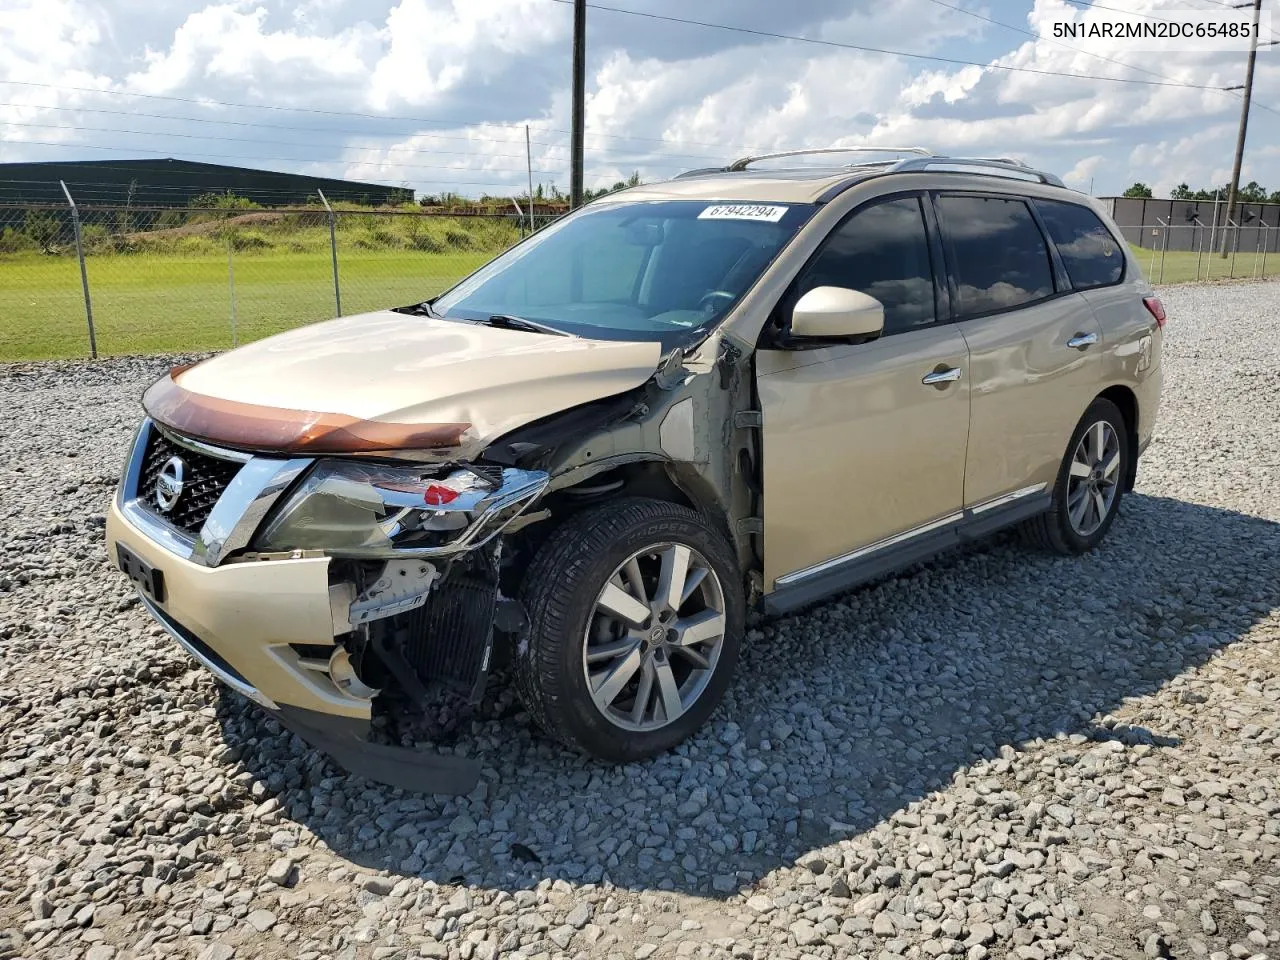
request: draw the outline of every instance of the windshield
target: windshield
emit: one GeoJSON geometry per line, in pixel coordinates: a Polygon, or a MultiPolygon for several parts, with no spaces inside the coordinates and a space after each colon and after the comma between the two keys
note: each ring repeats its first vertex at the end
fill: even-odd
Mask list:
{"type": "Polygon", "coordinates": [[[660,341],[664,350],[696,342],[732,308],[816,208],[811,204],[759,204],[678,200],[605,204],[585,209],[555,224],[501,256],[432,303],[435,312],[449,318],[484,321],[495,316],[518,317],[544,324],[566,333],[597,339],[660,341]]]}

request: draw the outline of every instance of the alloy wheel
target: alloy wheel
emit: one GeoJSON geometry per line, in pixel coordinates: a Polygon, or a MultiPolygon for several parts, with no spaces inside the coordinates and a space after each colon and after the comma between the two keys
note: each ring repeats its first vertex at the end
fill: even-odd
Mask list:
{"type": "Polygon", "coordinates": [[[596,598],[588,624],[583,650],[583,669],[592,700],[603,716],[616,726],[641,733],[665,728],[689,710],[707,688],[719,658],[727,628],[724,593],[719,577],[703,555],[687,545],[661,542],[637,551],[615,569],[596,598]]]}
{"type": "Polygon", "coordinates": [[[1069,522],[1075,533],[1081,537],[1089,537],[1102,526],[1116,499],[1120,477],[1121,445],[1118,433],[1110,423],[1100,419],[1089,427],[1079,441],[1071,458],[1067,489],[1067,513],[1069,522]]]}

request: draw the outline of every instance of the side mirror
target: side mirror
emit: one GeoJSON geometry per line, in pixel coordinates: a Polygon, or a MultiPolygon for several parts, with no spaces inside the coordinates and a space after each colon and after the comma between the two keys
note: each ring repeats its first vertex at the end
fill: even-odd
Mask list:
{"type": "Polygon", "coordinates": [[[884,325],[884,309],[879,300],[857,290],[831,286],[820,286],[804,294],[793,308],[790,333],[795,338],[847,339],[856,338],[873,339],[882,333],[884,325]]]}

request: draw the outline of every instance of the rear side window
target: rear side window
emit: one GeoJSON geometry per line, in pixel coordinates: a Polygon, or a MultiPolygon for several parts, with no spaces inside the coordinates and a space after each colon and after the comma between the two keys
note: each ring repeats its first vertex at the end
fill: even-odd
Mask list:
{"type": "Polygon", "coordinates": [[[933,276],[928,239],[919,198],[908,197],[883,202],[861,209],[833,231],[824,247],[799,280],[791,302],[815,287],[832,286],[854,289],[876,298],[884,306],[884,334],[888,335],[932,324],[936,319],[933,276]]]}
{"type": "Polygon", "coordinates": [[[1054,295],[1051,261],[1046,241],[1025,202],[1015,199],[943,195],[939,199],[944,229],[949,240],[958,292],[958,311],[965,316],[990,313],[1031,303],[1054,295]]]}
{"type": "Polygon", "coordinates": [[[1073,286],[1082,290],[1115,284],[1121,280],[1124,270],[1124,257],[1117,242],[1094,212],[1078,204],[1036,199],[1035,202],[1051,238],[1063,261],[1073,286]]]}

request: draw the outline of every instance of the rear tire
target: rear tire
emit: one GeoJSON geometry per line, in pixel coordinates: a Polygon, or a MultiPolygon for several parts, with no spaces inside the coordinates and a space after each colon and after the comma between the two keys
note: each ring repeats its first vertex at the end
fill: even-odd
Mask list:
{"type": "Polygon", "coordinates": [[[513,670],[518,694],[538,726],[561,742],[605,761],[626,762],[651,757],[668,750],[698,731],[723,697],[737,662],[745,621],[745,599],[733,549],[707,518],[683,506],[656,500],[628,498],[609,502],[570,518],[544,544],[526,572],[521,594],[530,621],[526,635],[517,644],[513,670]]]}
{"type": "Polygon", "coordinates": [[[1055,482],[1050,510],[1023,523],[1022,530],[1025,540],[1038,548],[1063,555],[1079,555],[1094,549],[1107,534],[1119,510],[1132,455],[1128,427],[1118,407],[1109,400],[1098,398],[1089,406],[1073,434],[1055,482]]]}

